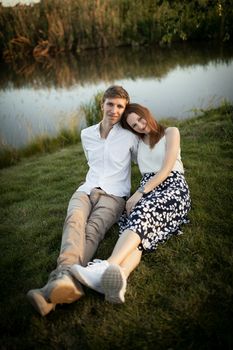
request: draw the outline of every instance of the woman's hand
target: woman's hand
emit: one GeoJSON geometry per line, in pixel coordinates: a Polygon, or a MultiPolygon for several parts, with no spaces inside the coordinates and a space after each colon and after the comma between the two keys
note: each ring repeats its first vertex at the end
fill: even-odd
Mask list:
{"type": "Polygon", "coordinates": [[[130,213],[133,208],[136,204],[142,197],[142,193],[141,193],[137,191],[127,200],[126,205],[126,210],[128,217],[130,213]]]}

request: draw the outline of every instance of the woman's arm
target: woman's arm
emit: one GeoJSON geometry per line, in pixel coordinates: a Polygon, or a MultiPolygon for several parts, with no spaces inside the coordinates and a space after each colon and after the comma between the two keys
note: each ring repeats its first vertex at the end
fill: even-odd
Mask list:
{"type": "MultiPolygon", "coordinates": [[[[165,157],[161,169],[145,184],[144,189],[144,193],[148,193],[151,191],[168,177],[174,166],[178,153],[180,146],[180,134],[178,128],[174,127],[170,127],[165,130],[166,144],[166,148],[165,157]]],[[[126,209],[128,214],[136,203],[139,201],[143,194],[137,191],[128,199],[126,205],[126,209]]]]}
{"type": "Polygon", "coordinates": [[[174,127],[171,127],[166,129],[165,135],[166,139],[166,149],[165,156],[161,169],[145,184],[144,188],[145,188],[144,192],[147,193],[151,191],[168,177],[172,170],[176,161],[178,153],[180,146],[180,134],[178,128],[174,127]]]}

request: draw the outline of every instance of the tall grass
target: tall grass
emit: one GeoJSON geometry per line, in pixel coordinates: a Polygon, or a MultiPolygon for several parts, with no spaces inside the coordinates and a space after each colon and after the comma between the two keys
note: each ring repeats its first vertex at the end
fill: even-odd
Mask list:
{"type": "Polygon", "coordinates": [[[82,104],[80,109],[84,113],[87,125],[90,126],[95,124],[101,121],[102,117],[101,105],[103,93],[102,91],[101,91],[94,95],[94,96],[90,102],[86,104],[82,104]]]}
{"type": "Polygon", "coordinates": [[[16,6],[12,8],[7,8],[0,6],[0,48],[4,53],[5,61],[11,61],[17,59],[22,59],[26,56],[33,56],[35,60],[40,60],[63,51],[77,51],[89,48],[100,48],[125,45],[136,45],[157,43],[168,44],[178,40],[183,41],[191,39],[204,39],[217,38],[227,42],[232,37],[233,29],[233,11],[230,2],[219,0],[207,1],[199,0],[194,2],[186,1],[179,1],[141,0],[136,1],[124,0],[90,0],[86,1],[78,0],[43,0],[32,7],[24,6],[16,6]]]}
{"type": "MultiPolygon", "coordinates": [[[[56,311],[43,318],[38,315],[27,301],[25,295],[29,289],[42,286],[46,283],[49,272],[55,267],[60,245],[62,228],[68,202],[73,192],[84,178],[87,170],[87,165],[80,143],[65,148],[54,153],[24,159],[19,165],[1,170],[0,196],[1,206],[0,216],[1,244],[1,279],[0,300],[1,316],[0,320],[2,349],[80,349],[85,350],[138,349],[210,350],[217,349],[231,350],[233,346],[232,326],[233,312],[232,306],[233,288],[232,231],[232,172],[233,106],[224,105],[217,109],[202,112],[200,116],[184,121],[171,121],[170,125],[177,125],[181,131],[182,149],[182,156],[192,197],[192,209],[190,213],[190,224],[184,228],[184,234],[170,240],[153,254],[144,255],[139,266],[128,280],[126,303],[122,305],[108,304],[100,294],[86,288],[86,296],[75,303],[56,307],[56,311]]],[[[96,257],[107,258],[118,236],[118,229],[115,225],[108,233],[98,249],[96,257]]],[[[132,170],[132,191],[137,187],[140,176],[135,165],[132,170]]]]}

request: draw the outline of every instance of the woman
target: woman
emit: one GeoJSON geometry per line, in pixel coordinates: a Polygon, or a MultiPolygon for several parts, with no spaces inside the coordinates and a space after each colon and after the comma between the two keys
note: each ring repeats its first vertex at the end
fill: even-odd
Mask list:
{"type": "Polygon", "coordinates": [[[156,250],[159,244],[163,243],[173,235],[181,234],[180,227],[183,223],[187,223],[187,215],[190,209],[191,201],[188,186],[184,177],[184,170],[180,155],[180,131],[175,127],[164,128],[162,125],[158,124],[148,109],[136,103],[132,103],[127,106],[121,120],[122,126],[138,135],[140,139],[138,150],[138,164],[142,177],[139,189],[126,201],[126,213],[121,218],[119,224],[121,234],[110,257],[106,260],[95,260],[86,267],[75,265],[71,268],[72,274],[82,283],[100,292],[105,294],[105,299],[113,303],[123,303],[126,289],[126,282],[129,275],[139,263],[143,252],[152,252],[156,250]]]}

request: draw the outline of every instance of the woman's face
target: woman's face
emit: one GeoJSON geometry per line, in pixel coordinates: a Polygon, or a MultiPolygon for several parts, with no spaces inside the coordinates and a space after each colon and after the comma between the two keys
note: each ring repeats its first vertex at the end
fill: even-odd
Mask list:
{"type": "Polygon", "coordinates": [[[144,134],[148,134],[150,131],[150,129],[147,123],[146,119],[145,119],[137,114],[133,112],[127,116],[127,122],[128,124],[135,132],[144,134]]]}

